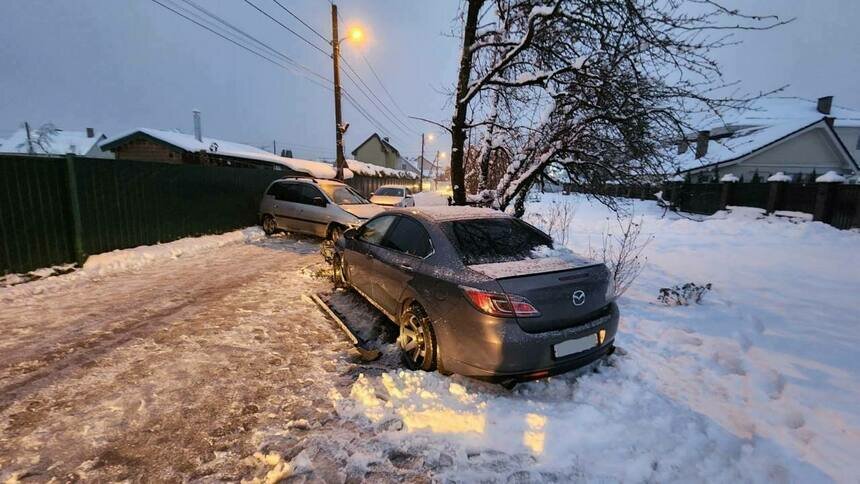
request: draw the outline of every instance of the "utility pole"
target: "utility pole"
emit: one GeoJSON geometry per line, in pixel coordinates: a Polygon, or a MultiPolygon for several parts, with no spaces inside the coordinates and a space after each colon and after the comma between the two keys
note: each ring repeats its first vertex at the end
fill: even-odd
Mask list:
{"type": "Polygon", "coordinates": [[[419,192],[423,192],[423,185],[424,169],[423,171],[424,163],[425,136],[424,132],[421,136],[421,151],[419,167],[419,192]]]}
{"type": "Polygon", "coordinates": [[[439,161],[440,151],[438,150],[437,149],[436,154],[434,160],[434,166],[435,172],[433,182],[434,180],[434,191],[438,191],[438,168],[440,160],[439,161]]]}
{"type": "Polygon", "coordinates": [[[345,130],[342,123],[341,104],[341,88],[339,68],[340,45],[338,30],[338,22],[337,7],[333,2],[331,6],[332,30],[332,51],[335,106],[336,136],[336,180],[344,181],[344,169],[346,164],[345,159],[343,143],[343,135],[345,130]]]}
{"type": "Polygon", "coordinates": [[[273,154],[277,155],[277,153],[276,140],[273,140],[273,154]]]}
{"type": "Polygon", "coordinates": [[[34,150],[31,135],[29,124],[29,123],[25,121],[24,124],[26,132],[28,151],[29,154],[34,154],[34,150]]]}

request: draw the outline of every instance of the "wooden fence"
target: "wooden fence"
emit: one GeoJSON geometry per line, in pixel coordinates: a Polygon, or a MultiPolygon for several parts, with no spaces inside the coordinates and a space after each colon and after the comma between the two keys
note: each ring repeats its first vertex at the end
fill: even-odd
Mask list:
{"type": "Polygon", "coordinates": [[[574,185],[565,186],[566,192],[576,192],[607,196],[653,200],[655,193],[662,191],[662,198],[680,210],[686,212],[710,215],[729,206],[744,206],[761,208],[770,213],[777,211],[792,211],[812,214],[814,220],[822,221],[841,229],[860,227],[860,185],[825,183],[783,183],[779,182],[761,183],[679,183],[667,183],[661,187],[650,185],[624,185],[610,184],[585,190],[574,185]]]}
{"type": "MultiPolygon", "coordinates": [[[[69,262],[83,263],[87,256],[112,250],[171,241],[184,237],[220,233],[257,224],[259,203],[267,185],[272,181],[291,173],[266,169],[244,168],[89,158],[16,155],[0,155],[0,274],[18,273],[69,262]]],[[[357,175],[346,182],[367,196],[383,184],[412,184],[415,180],[357,175]]]]}

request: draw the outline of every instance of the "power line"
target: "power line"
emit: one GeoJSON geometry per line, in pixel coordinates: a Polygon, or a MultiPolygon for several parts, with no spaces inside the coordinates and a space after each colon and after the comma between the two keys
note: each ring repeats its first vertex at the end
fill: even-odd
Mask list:
{"type": "Polygon", "coordinates": [[[365,55],[361,52],[361,56],[381,87],[388,97],[403,116],[409,117],[399,105],[391,94],[370,62],[365,55]]]}
{"type": "MultiPolygon", "coordinates": [[[[407,134],[407,132],[398,126],[398,121],[385,112],[386,108],[380,100],[381,106],[376,103],[373,98],[379,99],[367,85],[356,71],[348,63],[346,59],[341,55],[340,57],[355,76],[359,78],[361,84],[349,75],[348,71],[343,71],[344,73],[371,103],[381,113],[398,129],[407,134]],[[363,90],[361,83],[371,92],[369,94],[363,90]]],[[[327,57],[331,57],[328,53],[309,40],[263,10],[249,0],[243,0],[254,8],[259,12],[285,29],[292,34],[298,37],[313,48],[323,54],[327,57]]],[[[357,99],[351,97],[351,103],[359,113],[383,132],[387,132],[390,130],[380,127],[386,123],[379,122],[375,117],[371,122],[371,116],[368,109],[363,106],[357,99]]],[[[310,28],[303,20],[281,5],[279,5],[304,25],[310,28]]],[[[325,39],[319,32],[313,31],[318,35],[325,40],[325,39]]],[[[411,129],[400,121],[399,123],[404,125],[407,129],[411,129]]]]}
{"type": "Polygon", "coordinates": [[[330,91],[331,87],[305,76],[295,70],[299,69],[320,79],[331,85],[331,81],[263,42],[189,0],[183,1],[225,25],[269,51],[284,62],[292,67],[292,69],[272,58],[251,48],[247,45],[225,35],[223,31],[219,32],[214,25],[207,25],[207,21],[200,16],[172,2],[173,8],[158,0],[151,0],[156,4],[235,45],[285,70],[291,71],[312,83],[330,91]],[[190,14],[198,19],[191,18],[190,14]],[[187,15],[178,10],[183,10],[187,15]]]}
{"type": "MultiPolygon", "coordinates": [[[[348,69],[350,71],[357,77],[361,83],[379,103],[376,108],[391,121],[397,125],[403,126],[405,130],[399,127],[398,128],[406,134],[411,131],[414,134],[418,134],[407,125],[398,119],[398,115],[392,112],[385,104],[366,83],[360,75],[341,54],[341,58],[348,69]],[[379,107],[381,104],[382,108],[379,107]]],[[[377,104],[372,99],[368,99],[375,105],[377,104]]],[[[355,79],[351,79],[355,84],[355,79]]],[[[345,71],[347,75],[349,74],[345,71]]]]}
{"type": "Polygon", "coordinates": [[[244,0],[246,3],[270,19],[275,22],[288,31],[302,40],[310,46],[320,52],[325,56],[330,57],[330,54],[303,36],[281,22],[254,4],[249,0],[244,0]]]}
{"type": "Polygon", "coordinates": [[[277,0],[272,1],[289,14],[314,33],[324,41],[325,41],[328,45],[331,41],[295,14],[289,9],[282,4],[277,0]]]}

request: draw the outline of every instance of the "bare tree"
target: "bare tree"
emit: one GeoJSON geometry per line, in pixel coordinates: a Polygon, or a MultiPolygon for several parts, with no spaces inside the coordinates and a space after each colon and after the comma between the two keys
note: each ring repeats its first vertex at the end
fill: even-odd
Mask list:
{"type": "Polygon", "coordinates": [[[16,148],[20,149],[26,146],[28,153],[35,154],[38,150],[45,154],[50,153],[51,145],[55,137],[61,130],[56,127],[53,123],[48,122],[43,124],[31,133],[29,129],[29,124],[25,122],[25,126],[28,132],[26,141],[19,144],[16,148]]]}
{"type": "Polygon", "coordinates": [[[487,204],[503,210],[514,202],[515,212],[521,216],[525,192],[536,182],[561,178],[578,185],[600,185],[611,179],[626,183],[666,173],[669,159],[667,146],[692,128],[691,121],[698,116],[719,116],[725,111],[739,108],[765,93],[754,96],[723,95],[733,84],[725,81],[712,52],[733,43],[731,31],[744,29],[767,30],[786,23],[775,16],[747,15],[710,0],[466,0],[462,53],[451,125],[452,143],[451,172],[455,204],[465,204],[464,144],[472,130],[481,130],[481,165],[491,150],[507,150],[511,161],[504,176],[494,187],[486,186],[485,170],[480,170],[478,188],[487,204]]]}

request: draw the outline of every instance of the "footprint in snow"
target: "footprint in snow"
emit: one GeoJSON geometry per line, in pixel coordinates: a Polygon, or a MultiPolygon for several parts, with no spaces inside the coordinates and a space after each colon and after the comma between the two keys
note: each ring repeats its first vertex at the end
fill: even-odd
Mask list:
{"type": "Polygon", "coordinates": [[[796,411],[790,411],[786,416],[785,422],[788,427],[795,430],[799,429],[805,425],[805,418],[800,412],[796,411]]]}

